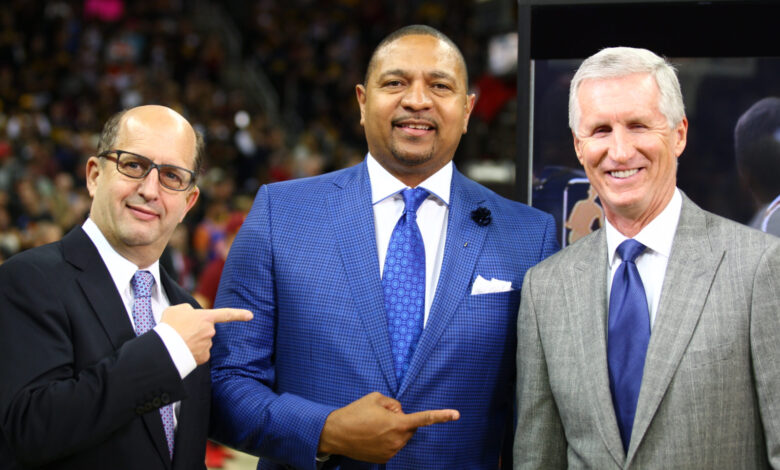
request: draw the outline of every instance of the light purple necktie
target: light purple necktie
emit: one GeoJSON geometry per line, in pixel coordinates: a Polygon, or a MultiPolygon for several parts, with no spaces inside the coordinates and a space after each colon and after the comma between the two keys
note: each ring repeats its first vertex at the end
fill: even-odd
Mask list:
{"type": "MultiPolygon", "coordinates": [[[[133,291],[134,299],[132,310],[132,315],[135,326],[135,332],[137,336],[141,335],[152,329],[156,324],[153,315],[151,303],[151,291],[155,281],[153,275],[148,271],[136,271],[131,281],[131,286],[133,291]]],[[[173,405],[169,404],[159,409],[164,427],[167,442],[171,459],[173,458],[174,442],[174,424],[173,405]]]]}

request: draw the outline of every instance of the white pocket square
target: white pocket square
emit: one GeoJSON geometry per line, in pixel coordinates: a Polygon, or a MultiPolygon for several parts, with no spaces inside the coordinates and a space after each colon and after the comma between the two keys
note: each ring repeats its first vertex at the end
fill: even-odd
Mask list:
{"type": "Polygon", "coordinates": [[[493,293],[512,291],[512,285],[511,281],[505,281],[493,278],[489,281],[480,275],[478,275],[473,284],[472,288],[471,295],[477,295],[493,293]]]}

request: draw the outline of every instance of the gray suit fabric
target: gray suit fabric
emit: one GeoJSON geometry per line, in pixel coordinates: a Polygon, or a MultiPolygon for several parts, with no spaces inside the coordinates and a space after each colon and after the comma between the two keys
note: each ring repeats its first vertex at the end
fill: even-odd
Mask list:
{"type": "Polygon", "coordinates": [[[518,323],[517,376],[518,422],[514,447],[515,469],[589,468],[594,469],[747,469],[780,468],[780,240],[700,209],[685,196],[663,285],[657,316],[652,329],[631,440],[627,453],[623,450],[610,394],[606,356],[607,332],[607,247],[604,229],[591,234],[528,271],[523,285],[518,323]]]}

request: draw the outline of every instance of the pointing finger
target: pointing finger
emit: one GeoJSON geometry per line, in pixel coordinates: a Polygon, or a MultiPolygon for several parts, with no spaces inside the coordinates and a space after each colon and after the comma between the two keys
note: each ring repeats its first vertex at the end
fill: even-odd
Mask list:
{"type": "Polygon", "coordinates": [[[457,420],[459,419],[460,415],[457,410],[449,409],[444,409],[440,410],[428,410],[409,414],[405,416],[407,423],[411,428],[415,428],[457,420]]]}
{"type": "Polygon", "coordinates": [[[220,323],[236,321],[250,321],[253,317],[252,313],[248,310],[231,308],[210,309],[211,317],[214,323],[220,323]]]}

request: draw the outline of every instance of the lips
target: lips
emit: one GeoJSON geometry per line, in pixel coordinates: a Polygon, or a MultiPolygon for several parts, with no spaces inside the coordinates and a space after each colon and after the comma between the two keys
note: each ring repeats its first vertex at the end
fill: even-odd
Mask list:
{"type": "Polygon", "coordinates": [[[635,169],[622,170],[618,170],[610,171],[609,174],[613,177],[619,179],[623,179],[628,178],[634,175],[639,172],[639,168],[633,168],[635,169]]]}
{"type": "Polygon", "coordinates": [[[423,135],[436,130],[436,126],[432,121],[417,119],[397,119],[392,122],[393,127],[398,128],[407,133],[413,135],[423,135]]]}
{"type": "Polygon", "coordinates": [[[152,220],[158,217],[157,212],[142,206],[128,204],[127,206],[133,213],[136,217],[142,220],[152,220]]]}

